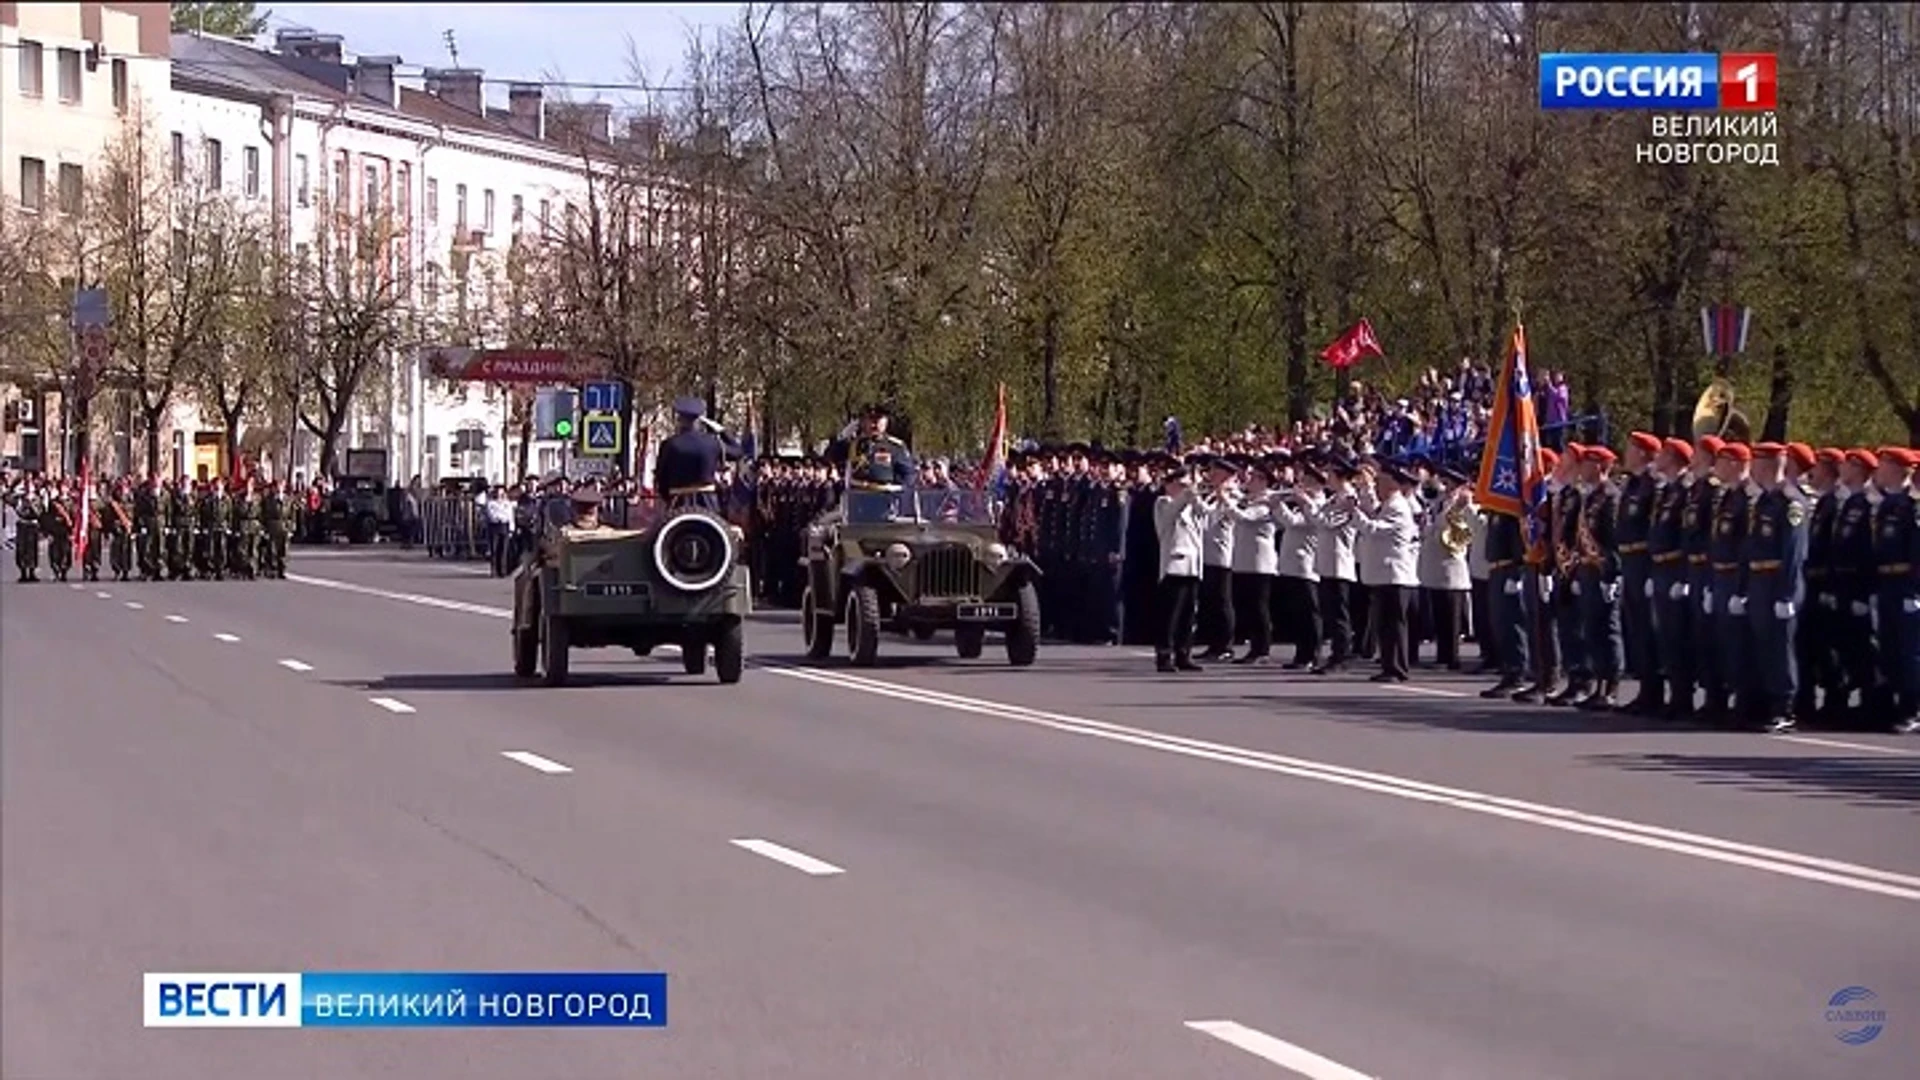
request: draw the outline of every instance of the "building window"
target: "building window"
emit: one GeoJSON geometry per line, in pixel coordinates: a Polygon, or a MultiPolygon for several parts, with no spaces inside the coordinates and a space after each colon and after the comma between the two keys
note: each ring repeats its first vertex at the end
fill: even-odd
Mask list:
{"type": "Polygon", "coordinates": [[[336,154],[334,165],[333,199],[335,212],[340,213],[350,212],[350,193],[349,156],[345,151],[336,154]]]}
{"type": "Polygon", "coordinates": [[[125,112],[129,103],[129,76],[127,62],[122,59],[113,59],[111,63],[111,81],[113,106],[117,111],[125,112]]]}
{"type": "Polygon", "coordinates": [[[544,237],[548,233],[550,226],[551,204],[549,199],[541,199],[539,203],[539,215],[538,222],[541,233],[544,237]]]}
{"type": "Polygon", "coordinates": [[[171,170],[173,182],[177,184],[184,183],[185,176],[184,139],[182,133],[174,131],[171,135],[171,170]]]}
{"type": "Polygon", "coordinates": [[[307,154],[296,155],[297,191],[296,189],[297,205],[304,208],[311,206],[311,164],[307,154]]]}
{"type": "Polygon", "coordinates": [[[511,197],[511,225],[516,232],[520,231],[524,220],[524,198],[517,194],[511,197]]]}
{"type": "Polygon", "coordinates": [[[455,225],[456,231],[465,234],[467,227],[467,198],[468,190],[466,184],[457,184],[456,189],[455,225]]]}
{"type": "Polygon", "coordinates": [[[24,96],[39,97],[43,95],[43,77],[44,59],[42,45],[37,42],[24,40],[19,43],[19,90],[24,96]]]}
{"type": "Polygon", "coordinates": [[[438,306],[441,284],[441,273],[440,268],[437,264],[429,263],[426,268],[423,290],[425,303],[430,308],[438,306]]]}
{"type": "Polygon", "coordinates": [[[369,215],[377,213],[383,202],[381,195],[380,170],[377,164],[370,163],[363,166],[363,188],[364,194],[363,207],[369,215]]]}
{"type": "Polygon", "coordinates": [[[70,49],[57,49],[57,71],[59,95],[62,103],[77,104],[82,103],[82,71],[81,56],[78,50],[70,49]]]}
{"type": "Polygon", "coordinates": [[[35,158],[21,157],[20,162],[20,202],[23,209],[32,212],[39,212],[44,206],[45,162],[35,158]]]}
{"type": "Polygon", "coordinates": [[[248,146],[243,149],[243,182],[245,195],[251,198],[259,197],[261,189],[260,162],[260,152],[258,147],[248,146]]]}
{"type": "Polygon", "coordinates": [[[223,189],[223,147],[220,140],[209,138],[205,140],[205,154],[206,186],[207,190],[216,192],[223,189]]]}
{"type": "Polygon", "coordinates": [[[438,184],[437,179],[429,178],[425,181],[423,214],[429,226],[437,226],[438,212],[438,184]]]}
{"type": "Polygon", "coordinates": [[[495,193],[490,189],[483,192],[483,230],[490,235],[495,232],[495,193]]]}
{"type": "Polygon", "coordinates": [[[412,201],[411,172],[409,163],[401,162],[396,167],[395,207],[402,221],[411,221],[412,201]]]}
{"type": "Polygon", "coordinates": [[[60,164],[58,176],[58,194],[61,213],[72,215],[77,215],[81,212],[84,201],[84,176],[82,167],[77,164],[60,164]]]}

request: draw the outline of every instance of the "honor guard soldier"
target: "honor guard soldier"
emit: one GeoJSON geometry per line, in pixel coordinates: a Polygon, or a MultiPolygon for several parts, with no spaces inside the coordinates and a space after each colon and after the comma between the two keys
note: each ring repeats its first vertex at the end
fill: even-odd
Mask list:
{"type": "Polygon", "coordinates": [[[1857,709],[1870,714],[1877,677],[1873,613],[1879,574],[1875,562],[1874,509],[1879,493],[1872,482],[1880,461],[1872,450],[1857,448],[1845,452],[1840,468],[1839,505],[1833,531],[1830,572],[1835,599],[1835,646],[1844,669],[1846,692],[1835,704],[1837,719],[1857,691],[1857,709]]]}
{"type": "Polygon", "coordinates": [[[1688,555],[1690,595],[1694,607],[1690,617],[1693,636],[1688,654],[1694,683],[1703,695],[1703,707],[1710,707],[1713,702],[1721,702],[1718,715],[1724,715],[1724,702],[1727,695],[1726,677],[1718,650],[1713,611],[1713,570],[1711,556],[1715,517],[1724,487],[1716,471],[1718,455],[1726,443],[1716,436],[1709,435],[1699,438],[1693,458],[1693,482],[1690,500],[1682,523],[1688,555]]]}
{"type": "Polygon", "coordinates": [[[1582,455],[1581,515],[1575,538],[1578,566],[1573,583],[1579,618],[1581,646],[1592,685],[1589,693],[1574,702],[1577,707],[1590,710],[1615,709],[1622,666],[1621,619],[1621,557],[1617,546],[1618,494],[1611,480],[1611,471],[1618,459],[1612,450],[1603,446],[1586,447],[1582,455]]]}
{"type": "Polygon", "coordinates": [[[169,496],[171,526],[167,537],[169,577],[174,581],[186,580],[192,577],[198,550],[197,523],[197,507],[192,490],[185,480],[176,480],[169,496]]]}
{"type": "Polygon", "coordinates": [[[1652,466],[1661,448],[1661,439],[1646,431],[1631,432],[1625,451],[1626,477],[1619,490],[1614,527],[1620,571],[1621,595],[1620,616],[1627,671],[1639,685],[1638,693],[1624,710],[1641,716],[1660,711],[1658,653],[1653,617],[1654,599],[1650,537],[1659,483],[1652,466]]]}
{"type": "Polygon", "coordinates": [[[1578,593],[1572,586],[1577,579],[1582,560],[1581,537],[1583,528],[1581,487],[1579,481],[1586,447],[1569,441],[1556,471],[1551,502],[1554,584],[1551,601],[1554,635],[1558,642],[1562,666],[1567,681],[1561,692],[1547,699],[1548,706],[1569,707],[1592,692],[1592,676],[1583,642],[1578,593]]]}
{"type": "Polygon", "coordinates": [[[162,563],[164,555],[164,518],[167,508],[165,491],[157,475],[151,475],[134,495],[133,502],[138,570],[143,581],[157,581],[163,574],[162,563]]]}
{"type": "Polygon", "coordinates": [[[1836,602],[1830,587],[1831,533],[1838,506],[1833,494],[1837,479],[1837,467],[1842,454],[1837,450],[1813,450],[1803,444],[1792,443],[1788,445],[1789,495],[1797,493],[1807,510],[1806,551],[1802,569],[1803,593],[1794,639],[1798,684],[1790,715],[1801,725],[1826,719],[1824,697],[1830,701],[1837,665],[1832,646],[1832,612],[1836,602]]]}
{"type": "Polygon", "coordinates": [[[135,525],[130,508],[132,494],[128,480],[122,479],[113,486],[107,501],[107,526],[110,569],[117,581],[129,581],[134,567],[134,547],[135,525]]]}
{"type": "Polygon", "coordinates": [[[1889,721],[1892,731],[1902,734],[1920,733],[1920,506],[1909,480],[1920,461],[1920,452],[1890,446],[1879,451],[1875,481],[1883,496],[1873,515],[1873,545],[1876,570],[1875,609],[1879,627],[1879,715],[1889,721]]]}
{"type": "Polygon", "coordinates": [[[1722,683],[1706,703],[1707,721],[1724,724],[1738,722],[1733,703],[1750,695],[1751,661],[1748,655],[1745,543],[1750,521],[1750,508],[1754,494],[1748,474],[1753,455],[1746,443],[1725,443],[1716,456],[1715,469],[1722,486],[1714,514],[1709,560],[1713,575],[1704,609],[1710,616],[1722,683]]]}
{"type": "Polygon", "coordinates": [[[71,505],[64,490],[56,486],[41,517],[42,529],[47,538],[49,567],[56,581],[65,581],[72,567],[75,520],[71,505]]]}
{"type": "Polygon", "coordinates": [[[1692,657],[1694,603],[1691,599],[1685,521],[1692,502],[1690,464],[1694,455],[1691,443],[1671,437],[1662,442],[1650,473],[1655,485],[1647,533],[1654,638],[1649,643],[1654,683],[1644,683],[1637,701],[1644,715],[1662,714],[1674,721],[1690,719],[1693,710],[1694,680],[1692,657]]]}
{"type": "Polygon", "coordinates": [[[653,489],[670,506],[696,505],[715,512],[722,509],[717,477],[727,456],[739,457],[740,449],[711,429],[719,426],[706,419],[704,401],[694,397],[683,397],[673,402],[679,431],[661,444],[656,461],[653,489]]]}
{"type": "Polygon", "coordinates": [[[1798,678],[1793,641],[1803,598],[1801,575],[1806,543],[1807,510],[1803,501],[1788,490],[1783,477],[1787,448],[1779,443],[1763,442],[1753,447],[1752,486],[1758,492],[1752,496],[1744,544],[1744,582],[1742,590],[1747,626],[1746,657],[1749,673],[1741,694],[1740,717],[1770,733],[1786,733],[1794,727],[1789,713],[1796,695],[1798,678]]]}
{"type": "Polygon", "coordinates": [[[1488,579],[1487,625],[1476,632],[1499,638],[1496,651],[1500,666],[1498,683],[1479,694],[1484,700],[1505,699],[1519,690],[1528,674],[1533,652],[1525,596],[1529,586],[1527,567],[1527,526],[1520,515],[1488,512],[1485,537],[1488,579]]]}
{"type": "MultiPolygon", "coordinates": [[[[1533,683],[1512,695],[1516,703],[1538,705],[1557,695],[1561,674],[1560,651],[1553,620],[1552,603],[1554,590],[1553,557],[1556,540],[1554,533],[1554,480],[1548,479],[1548,492],[1528,511],[1528,519],[1522,523],[1527,545],[1525,558],[1527,585],[1523,595],[1524,620],[1532,654],[1533,683]]],[[[1541,467],[1549,478],[1558,475],[1560,456],[1556,451],[1543,448],[1540,452],[1541,467]]]]}

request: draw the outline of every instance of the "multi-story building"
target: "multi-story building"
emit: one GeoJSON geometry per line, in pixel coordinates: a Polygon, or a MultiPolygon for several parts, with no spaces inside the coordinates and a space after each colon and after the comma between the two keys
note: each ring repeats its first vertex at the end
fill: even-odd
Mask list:
{"type": "MultiPolygon", "coordinates": [[[[104,151],[131,121],[169,97],[169,5],[165,3],[0,3],[0,213],[37,217],[80,213],[91,173],[104,151]]],[[[59,469],[63,463],[59,393],[35,380],[0,379],[0,456],[59,469]]],[[[8,300],[7,283],[0,283],[0,346],[27,321],[65,318],[65,312],[17,310],[8,300]]],[[[123,450],[128,433],[124,416],[102,420],[123,450]]]]}

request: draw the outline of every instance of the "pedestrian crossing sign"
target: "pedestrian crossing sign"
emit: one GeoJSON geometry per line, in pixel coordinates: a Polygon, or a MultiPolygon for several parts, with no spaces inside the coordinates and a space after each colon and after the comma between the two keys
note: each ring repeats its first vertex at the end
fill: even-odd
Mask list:
{"type": "Polygon", "coordinates": [[[618,414],[608,413],[589,413],[583,417],[582,453],[591,456],[617,456],[620,446],[620,418],[618,414]]]}

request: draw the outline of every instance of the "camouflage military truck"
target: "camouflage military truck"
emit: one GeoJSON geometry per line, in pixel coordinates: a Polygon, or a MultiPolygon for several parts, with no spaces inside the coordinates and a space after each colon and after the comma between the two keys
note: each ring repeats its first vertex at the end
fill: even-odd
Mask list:
{"type": "Polygon", "coordinates": [[[850,489],[839,506],[815,521],[808,531],[802,621],[808,658],[825,660],[833,651],[836,632],[843,631],[853,664],[868,667],[876,661],[882,631],[906,632],[925,641],[938,631],[952,630],[958,656],[971,660],[982,655],[988,631],[1002,634],[1008,661],[1013,666],[1028,666],[1036,660],[1040,624],[1035,565],[999,541],[993,505],[983,493],[956,489],[913,491],[862,490],[850,489]]]}
{"type": "Polygon", "coordinates": [[[548,687],[567,682],[570,651],[579,648],[619,647],[643,657],[662,645],[678,645],[687,674],[704,675],[710,659],[721,684],[738,683],[744,664],[744,620],[750,611],[750,587],[740,531],[713,514],[695,509],[676,511],[640,528],[573,529],[567,500],[557,498],[544,507],[541,540],[515,573],[511,631],[514,673],[522,679],[539,675],[548,687]]]}

